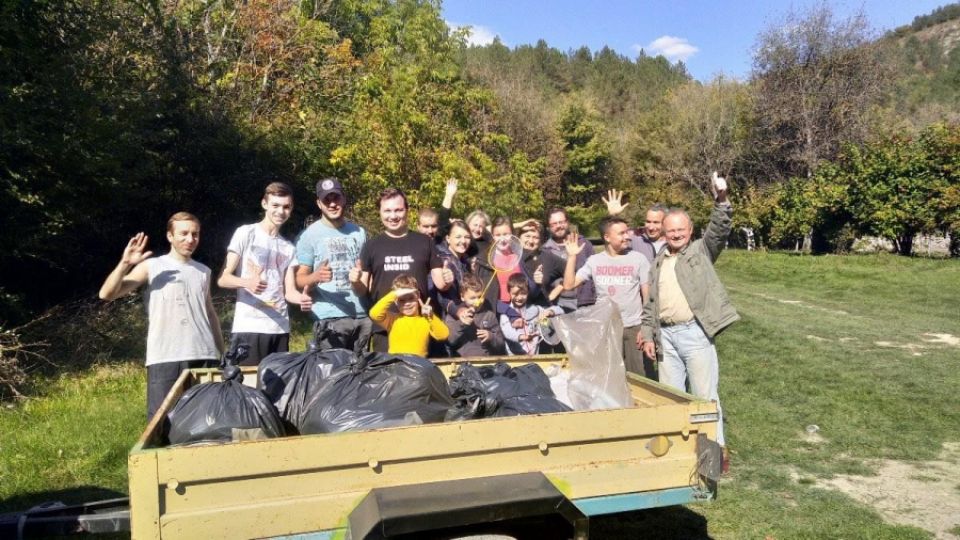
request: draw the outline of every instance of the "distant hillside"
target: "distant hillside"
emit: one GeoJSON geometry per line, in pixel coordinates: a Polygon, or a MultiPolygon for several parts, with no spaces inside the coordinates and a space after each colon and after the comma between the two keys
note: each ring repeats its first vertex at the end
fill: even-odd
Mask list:
{"type": "Polygon", "coordinates": [[[888,33],[881,40],[888,45],[898,76],[894,101],[896,109],[918,126],[941,120],[960,120],[960,2],[938,8],[929,14],[916,17],[913,22],[888,33]]]}

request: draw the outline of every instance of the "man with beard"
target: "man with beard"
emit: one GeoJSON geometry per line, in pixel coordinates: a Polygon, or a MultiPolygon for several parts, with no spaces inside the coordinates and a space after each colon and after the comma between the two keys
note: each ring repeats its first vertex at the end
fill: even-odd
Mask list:
{"type": "Polygon", "coordinates": [[[152,252],[146,250],[148,236],[141,232],[131,238],[124,250],[119,264],[107,277],[99,292],[100,299],[111,301],[124,296],[146,284],[144,296],[148,319],[146,357],[147,379],[147,419],[153,417],[182,371],[192,368],[205,367],[209,362],[218,358],[224,349],[220,323],[213,305],[210,290],[211,270],[191,257],[199,245],[200,221],[188,212],[177,212],[167,221],[166,236],[171,248],[167,255],[151,259],[152,252]]]}
{"type": "MultiPolygon", "coordinates": [[[[426,235],[409,230],[407,218],[408,210],[406,195],[398,189],[388,188],[381,193],[379,201],[379,212],[384,232],[370,240],[364,245],[360,255],[359,270],[351,274],[350,278],[356,290],[365,292],[373,304],[392,290],[393,280],[402,274],[408,274],[417,280],[420,298],[428,298],[427,284],[429,275],[438,290],[446,290],[451,284],[444,279],[443,264],[435,248],[434,241],[426,235]]],[[[373,337],[374,350],[386,353],[388,346],[386,332],[378,330],[373,337]]]]}
{"type": "Polygon", "coordinates": [[[629,249],[628,224],[618,217],[606,217],[599,225],[605,244],[604,251],[591,255],[579,270],[575,269],[576,256],[584,250],[575,233],[568,235],[564,243],[568,255],[565,267],[563,286],[567,290],[571,290],[590,280],[595,284],[598,297],[611,299],[619,309],[623,326],[622,339],[624,364],[628,371],[656,380],[656,371],[652,361],[645,365],[641,351],[640,329],[643,305],[648,289],[647,278],[650,272],[649,263],[642,255],[629,249]]]}
{"type": "MultiPolygon", "coordinates": [[[[553,207],[547,213],[547,223],[550,233],[550,238],[542,244],[543,276],[543,289],[548,292],[554,290],[558,285],[562,285],[567,257],[567,251],[563,245],[570,232],[570,224],[568,214],[563,208],[553,207]]],[[[560,306],[567,313],[572,312],[579,307],[593,305],[596,300],[596,290],[592,281],[587,281],[581,287],[571,290],[564,290],[556,300],[556,305],[560,306]]],[[[593,252],[592,246],[586,239],[579,237],[578,244],[582,247],[575,261],[574,270],[579,271],[593,252]]]]}
{"type": "Polygon", "coordinates": [[[360,253],[366,242],[366,232],[356,224],[346,220],[344,213],[347,202],[341,183],[337,178],[330,177],[321,180],[316,184],[317,204],[321,212],[321,219],[310,225],[299,238],[296,250],[299,265],[296,274],[297,287],[309,293],[313,299],[312,312],[314,316],[314,345],[321,350],[332,348],[344,348],[358,353],[367,350],[372,330],[372,324],[361,298],[365,291],[354,286],[353,274],[359,275],[359,265],[360,253]]]}

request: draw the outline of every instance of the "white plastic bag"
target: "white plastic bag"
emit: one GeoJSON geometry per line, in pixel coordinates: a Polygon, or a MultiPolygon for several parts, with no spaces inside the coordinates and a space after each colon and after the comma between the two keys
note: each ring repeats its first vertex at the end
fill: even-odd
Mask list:
{"type": "Polygon", "coordinates": [[[623,327],[619,309],[610,299],[604,298],[592,306],[580,308],[573,312],[550,319],[566,349],[570,360],[570,376],[567,389],[571,405],[576,410],[587,410],[628,407],[632,406],[632,399],[626,381],[626,372],[622,356],[622,339],[623,327]]]}

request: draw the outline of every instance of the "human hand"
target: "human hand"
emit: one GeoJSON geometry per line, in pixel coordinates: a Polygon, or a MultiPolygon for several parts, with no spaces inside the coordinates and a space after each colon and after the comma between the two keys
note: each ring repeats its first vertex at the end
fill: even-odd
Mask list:
{"type": "Polygon", "coordinates": [[[433,313],[433,309],[430,305],[430,299],[427,297],[426,301],[418,300],[420,307],[420,311],[421,315],[428,318],[432,317],[433,313]]]}
{"type": "Polygon", "coordinates": [[[317,283],[323,283],[330,282],[333,276],[332,269],[330,268],[328,260],[324,259],[320,264],[320,265],[314,273],[315,278],[317,283]]]}
{"type": "Polygon", "coordinates": [[[445,198],[453,199],[458,190],[458,178],[452,177],[447,180],[445,188],[445,198]]]}
{"type": "Polygon", "coordinates": [[[409,295],[417,294],[418,290],[414,288],[406,288],[400,287],[402,288],[395,288],[393,291],[399,299],[409,295]]]}
{"type": "Polygon", "coordinates": [[[533,280],[536,284],[541,285],[543,284],[543,276],[544,278],[542,263],[536,269],[533,275],[533,280]]]}
{"type": "Polygon", "coordinates": [[[451,285],[454,283],[455,279],[453,270],[450,268],[450,264],[448,260],[444,260],[442,271],[442,278],[446,285],[451,285]]]}
{"type": "Polygon", "coordinates": [[[476,334],[481,343],[485,343],[490,340],[491,334],[489,330],[485,329],[477,329],[476,334]]]}
{"type": "Polygon", "coordinates": [[[564,246],[567,253],[568,257],[575,257],[581,253],[584,247],[584,246],[579,243],[579,234],[572,232],[567,235],[564,241],[564,246]]]}
{"type": "Polygon", "coordinates": [[[511,323],[511,326],[516,329],[521,329],[525,327],[525,322],[522,318],[518,318],[511,323]]]}
{"type": "Polygon", "coordinates": [[[457,317],[460,322],[466,325],[473,324],[475,315],[475,309],[468,307],[462,307],[457,310],[457,317]]]}
{"type": "Polygon", "coordinates": [[[152,256],[152,251],[144,251],[148,242],[148,237],[144,232],[139,232],[130,239],[122,254],[121,262],[126,265],[135,266],[152,256]]]}
{"type": "Polygon", "coordinates": [[[309,293],[309,285],[304,287],[302,292],[299,304],[300,304],[301,311],[306,312],[311,311],[313,303],[312,299],[309,293]]]}
{"type": "Polygon", "coordinates": [[[637,349],[642,350],[643,350],[643,346],[644,342],[643,338],[642,333],[638,332],[636,335],[636,345],[637,349]]]}
{"type": "Polygon", "coordinates": [[[267,287],[267,283],[262,276],[262,268],[254,261],[250,259],[246,259],[244,263],[245,267],[245,273],[248,277],[244,278],[245,285],[244,288],[254,295],[263,293],[267,287]]]}
{"type": "Polygon", "coordinates": [[[712,188],[717,202],[726,202],[728,186],[725,178],[719,176],[717,171],[712,172],[712,188]]]}
{"type": "Polygon", "coordinates": [[[360,282],[362,274],[361,261],[357,259],[354,266],[349,270],[348,278],[351,283],[356,283],[360,282]]]}
{"type": "Polygon", "coordinates": [[[602,201],[606,204],[608,213],[609,215],[614,216],[623,212],[630,203],[623,204],[621,203],[623,195],[623,191],[618,191],[615,189],[609,189],[607,197],[601,196],[602,201]]]}
{"type": "Polygon", "coordinates": [[[653,341],[643,341],[643,349],[644,355],[652,360],[656,360],[656,356],[655,345],[653,341]]]}

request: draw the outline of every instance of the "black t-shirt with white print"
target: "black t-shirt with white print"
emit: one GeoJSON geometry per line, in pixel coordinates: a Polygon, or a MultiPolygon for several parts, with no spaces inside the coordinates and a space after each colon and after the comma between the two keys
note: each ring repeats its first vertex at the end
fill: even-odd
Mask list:
{"type": "Polygon", "coordinates": [[[431,269],[442,267],[442,262],[430,237],[415,231],[409,231],[402,237],[398,238],[382,233],[364,244],[360,256],[362,269],[370,273],[372,277],[370,296],[370,302],[374,303],[389,291],[396,276],[406,273],[416,277],[422,299],[428,298],[427,279],[431,269]]]}

